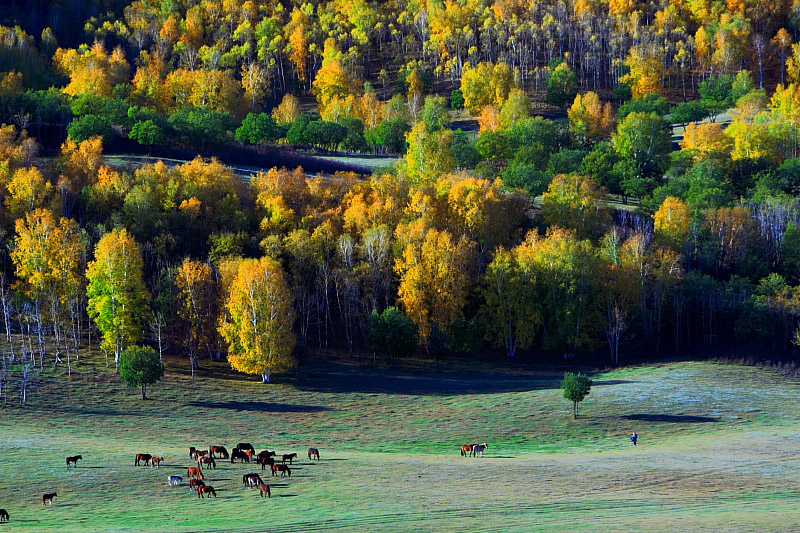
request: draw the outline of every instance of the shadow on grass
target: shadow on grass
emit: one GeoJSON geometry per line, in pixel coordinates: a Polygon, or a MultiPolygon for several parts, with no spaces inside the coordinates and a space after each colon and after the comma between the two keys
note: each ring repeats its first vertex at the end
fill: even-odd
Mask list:
{"type": "Polygon", "coordinates": [[[699,423],[716,422],[720,419],[716,417],[712,417],[689,415],[679,415],[657,414],[635,414],[621,417],[628,420],[632,420],[652,422],[683,423],[699,423]]]}
{"type": "Polygon", "coordinates": [[[371,393],[433,395],[491,394],[509,392],[521,392],[546,389],[559,389],[562,376],[509,374],[505,373],[439,373],[353,367],[332,363],[328,363],[323,370],[318,368],[311,372],[302,372],[288,377],[287,381],[301,390],[312,392],[341,393],[371,393]]]}
{"type": "Polygon", "coordinates": [[[592,386],[603,386],[612,385],[627,384],[636,383],[636,381],[630,380],[610,380],[596,381],[592,380],[592,386]]]}
{"type": "Polygon", "coordinates": [[[280,494],[282,495],[277,495],[277,497],[283,497],[281,498],[290,497],[295,497],[298,495],[294,494],[280,494]]]}
{"type": "Polygon", "coordinates": [[[284,404],[267,402],[253,401],[225,401],[221,402],[209,401],[192,401],[186,405],[196,407],[203,407],[213,409],[225,409],[241,411],[285,412],[288,413],[308,413],[334,410],[325,406],[284,404]]]}

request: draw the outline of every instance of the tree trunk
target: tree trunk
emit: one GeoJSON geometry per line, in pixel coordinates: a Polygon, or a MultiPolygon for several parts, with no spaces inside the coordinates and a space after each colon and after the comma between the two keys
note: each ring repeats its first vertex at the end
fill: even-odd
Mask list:
{"type": "Polygon", "coordinates": [[[573,409],[573,413],[574,419],[577,419],[578,417],[578,402],[576,401],[574,401],[573,409]]]}
{"type": "Polygon", "coordinates": [[[146,384],[142,384],[142,400],[146,400],[146,384]]]}

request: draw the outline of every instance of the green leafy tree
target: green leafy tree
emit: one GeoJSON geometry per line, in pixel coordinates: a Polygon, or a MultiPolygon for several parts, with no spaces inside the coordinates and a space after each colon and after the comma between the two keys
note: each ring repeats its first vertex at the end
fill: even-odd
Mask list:
{"type": "Polygon", "coordinates": [[[576,374],[574,373],[566,372],[562,381],[561,386],[564,398],[573,402],[573,418],[578,419],[578,404],[583,401],[585,397],[589,394],[592,384],[592,380],[580,373],[576,374]]]}
{"type": "Polygon", "coordinates": [[[164,376],[164,367],[159,358],[158,352],[148,347],[137,347],[129,348],[123,351],[120,357],[119,366],[119,371],[122,381],[129,387],[141,387],[142,399],[146,400],[146,386],[157,383],[164,376]]]}
{"type": "Polygon", "coordinates": [[[661,117],[667,115],[670,110],[667,100],[663,97],[657,94],[647,94],[628,101],[621,105],[618,111],[617,116],[618,121],[621,121],[632,113],[654,113],[661,117]]]}
{"type": "Polygon", "coordinates": [[[417,327],[411,318],[401,310],[395,307],[389,307],[380,314],[374,309],[369,317],[367,342],[373,353],[380,353],[387,357],[391,364],[395,364],[401,359],[414,353],[417,343],[417,327]]]}
{"type": "Polygon", "coordinates": [[[566,62],[561,62],[553,71],[547,83],[547,94],[546,99],[549,104],[557,106],[562,109],[574,101],[577,91],[577,76],[572,70],[566,62]]]}
{"type": "Polygon", "coordinates": [[[460,129],[454,130],[450,149],[450,153],[453,158],[456,168],[461,169],[466,169],[475,167],[480,161],[481,157],[475,146],[475,143],[470,141],[466,133],[460,129]]]}
{"type": "Polygon", "coordinates": [[[263,113],[249,113],[242,122],[235,132],[235,138],[240,142],[254,144],[266,142],[275,142],[281,135],[281,131],[278,127],[275,121],[269,114],[263,113]]]}
{"type": "Polygon", "coordinates": [[[163,130],[151,120],[147,120],[143,122],[136,122],[131,129],[128,137],[140,144],[150,147],[154,145],[163,145],[165,142],[165,136],[163,130]]]}
{"type": "Polygon", "coordinates": [[[700,122],[708,116],[708,111],[701,101],[694,100],[680,103],[671,108],[669,116],[671,122],[685,126],[693,122],[700,122]]]}
{"type": "Polygon", "coordinates": [[[711,121],[714,122],[719,114],[732,106],[734,102],[731,101],[734,78],[729,75],[720,75],[718,76],[711,76],[699,84],[698,91],[701,97],[700,101],[708,111],[711,121]]]}
{"type": "Polygon", "coordinates": [[[450,108],[457,110],[462,110],[465,104],[463,92],[458,88],[451,91],[450,100],[450,108]]]}
{"type": "Polygon", "coordinates": [[[440,96],[426,96],[421,115],[422,120],[429,131],[435,131],[444,128],[449,121],[449,116],[447,110],[447,104],[445,98],[440,96]]]}
{"type": "Polygon", "coordinates": [[[83,141],[95,136],[99,136],[103,138],[103,143],[106,144],[114,137],[114,131],[108,118],[104,116],[91,114],[84,115],[74,119],[70,124],[67,130],[69,136],[77,142],[83,141]]]}
{"type": "Polygon", "coordinates": [[[800,282],[800,229],[794,222],[790,221],[787,226],[782,240],[780,265],[785,278],[794,284],[800,282]]]}
{"type": "Polygon", "coordinates": [[[648,113],[634,112],[627,116],[619,125],[617,130],[612,139],[615,151],[621,160],[631,162],[631,176],[639,179],[652,178],[656,180],[653,185],[657,184],[669,166],[671,147],[671,133],[663,118],[654,112],[648,113]]]}

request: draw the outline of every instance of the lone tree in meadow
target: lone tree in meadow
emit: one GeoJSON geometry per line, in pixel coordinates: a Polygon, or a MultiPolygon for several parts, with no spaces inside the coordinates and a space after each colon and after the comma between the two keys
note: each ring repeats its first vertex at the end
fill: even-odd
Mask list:
{"type": "Polygon", "coordinates": [[[563,390],[563,397],[573,402],[573,415],[575,419],[578,417],[578,404],[589,394],[592,384],[592,380],[586,376],[579,373],[577,374],[566,372],[560,388],[563,390]]]}
{"type": "Polygon", "coordinates": [[[146,401],[146,386],[157,382],[163,377],[164,371],[164,367],[160,360],[158,352],[148,347],[131,347],[122,352],[119,363],[119,371],[121,378],[126,385],[130,387],[134,387],[141,386],[142,399],[146,401]]]}

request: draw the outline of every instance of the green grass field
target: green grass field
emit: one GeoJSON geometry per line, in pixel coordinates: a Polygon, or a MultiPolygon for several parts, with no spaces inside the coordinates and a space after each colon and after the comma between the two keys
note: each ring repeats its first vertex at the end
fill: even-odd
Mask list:
{"type": "Polygon", "coordinates": [[[205,362],[197,378],[189,378],[183,360],[169,360],[166,379],[149,389],[149,401],[140,401],[137,390],[125,388],[100,360],[82,359],[70,380],[48,371],[26,406],[0,406],[0,504],[12,517],[0,530],[256,531],[579,530],[752,530],[783,531],[800,528],[800,426],[795,415],[798,382],[767,369],[697,362],[626,368],[593,376],[595,384],[576,421],[571,418],[571,405],[561,397],[558,374],[469,367],[441,372],[375,369],[331,362],[311,362],[271,386],[229,371],[224,364],[205,362]],[[261,468],[220,461],[205,480],[218,490],[218,500],[202,500],[185,485],[167,488],[166,478],[193,465],[186,448],[222,444],[229,448],[241,441],[301,457],[290,478],[270,478],[274,496],[267,500],[241,485],[242,474],[261,468]],[[458,453],[461,443],[489,442],[484,458],[464,458],[458,453]],[[133,466],[136,452],[166,457],[161,469],[133,466]],[[41,493],[58,491],[53,506],[42,507],[41,493]],[[65,468],[65,456],[83,454],[77,468],[65,468]],[[640,434],[640,446],[631,449],[627,437],[633,429],[640,434]],[[319,462],[305,459],[308,446],[320,448],[319,462]]]}

